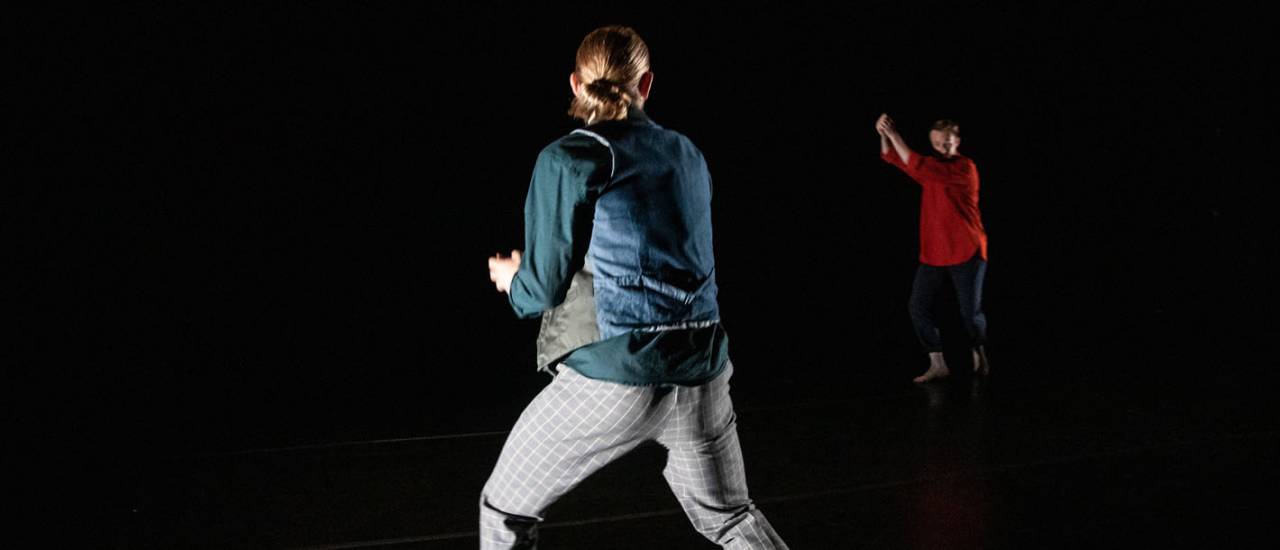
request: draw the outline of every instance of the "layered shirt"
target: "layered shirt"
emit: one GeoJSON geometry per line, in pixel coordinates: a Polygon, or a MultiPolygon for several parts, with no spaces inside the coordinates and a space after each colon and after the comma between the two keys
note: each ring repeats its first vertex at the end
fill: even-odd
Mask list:
{"type": "Polygon", "coordinates": [[[544,317],[539,344],[539,368],[561,363],[590,378],[635,385],[702,384],[719,374],[728,360],[728,339],[719,321],[711,246],[710,177],[701,153],[688,139],[651,121],[637,108],[624,120],[597,123],[558,139],[540,151],[525,204],[525,251],[508,297],[519,318],[544,317]]]}

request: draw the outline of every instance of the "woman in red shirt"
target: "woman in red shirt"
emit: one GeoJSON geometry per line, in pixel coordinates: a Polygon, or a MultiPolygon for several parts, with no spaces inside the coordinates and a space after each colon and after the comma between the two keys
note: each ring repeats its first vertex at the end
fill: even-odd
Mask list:
{"type": "Polygon", "coordinates": [[[931,359],[928,370],[913,380],[922,383],[948,376],[950,372],[943,357],[940,336],[934,321],[932,309],[937,292],[945,280],[950,279],[956,291],[963,320],[971,339],[974,371],[982,376],[989,373],[989,364],[985,355],[986,319],[981,307],[981,297],[987,262],[987,239],[978,207],[979,178],[975,162],[957,152],[960,142],[959,125],[949,120],[936,121],[929,133],[930,142],[937,156],[919,155],[906,145],[889,115],[883,113],[876,122],[876,129],[881,139],[881,158],[902,170],[922,187],[920,219],[920,262],[914,279],[909,308],[916,334],[931,359]]]}

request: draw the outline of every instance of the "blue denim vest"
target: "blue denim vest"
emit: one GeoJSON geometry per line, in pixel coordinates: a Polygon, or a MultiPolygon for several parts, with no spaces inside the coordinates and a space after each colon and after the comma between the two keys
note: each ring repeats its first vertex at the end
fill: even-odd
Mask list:
{"type": "Polygon", "coordinates": [[[652,123],[640,110],[633,110],[627,120],[602,122],[574,132],[590,136],[610,148],[613,160],[611,179],[600,191],[596,200],[590,244],[587,253],[596,273],[593,281],[600,338],[608,338],[636,330],[660,330],[706,326],[719,321],[712,240],[711,179],[701,152],[685,136],[652,123]]]}

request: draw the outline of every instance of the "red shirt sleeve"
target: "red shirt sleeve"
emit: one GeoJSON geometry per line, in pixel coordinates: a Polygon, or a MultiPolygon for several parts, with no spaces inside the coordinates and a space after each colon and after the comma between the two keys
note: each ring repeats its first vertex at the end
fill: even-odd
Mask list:
{"type": "Polygon", "coordinates": [[[882,153],[881,158],[888,163],[898,168],[908,175],[912,180],[919,184],[923,185],[925,182],[921,177],[925,161],[925,157],[912,151],[908,151],[908,160],[905,164],[891,146],[888,152],[882,153]]]}

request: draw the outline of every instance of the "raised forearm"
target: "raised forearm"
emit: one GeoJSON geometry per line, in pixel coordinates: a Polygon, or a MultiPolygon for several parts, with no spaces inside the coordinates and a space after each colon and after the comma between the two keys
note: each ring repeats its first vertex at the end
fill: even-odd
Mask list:
{"type": "MultiPolygon", "coordinates": [[[[911,150],[905,143],[896,130],[891,130],[884,136],[893,150],[898,156],[904,164],[908,163],[912,154],[911,150]]],[[[887,149],[882,149],[882,152],[887,152],[887,149]]]]}
{"type": "Polygon", "coordinates": [[[896,129],[896,125],[891,117],[886,113],[882,113],[876,122],[875,127],[881,138],[881,156],[887,156],[891,148],[896,153],[904,166],[909,162],[912,152],[907,146],[896,129]]]}

